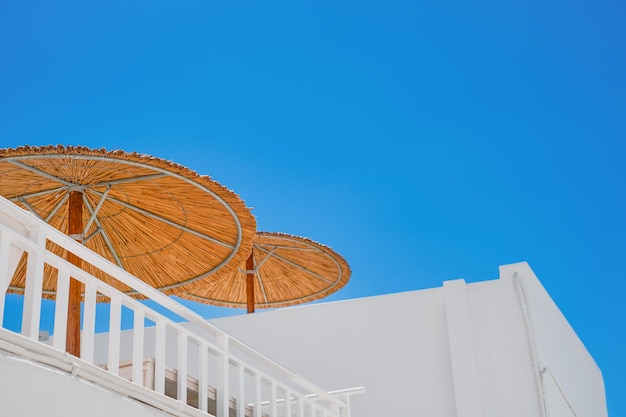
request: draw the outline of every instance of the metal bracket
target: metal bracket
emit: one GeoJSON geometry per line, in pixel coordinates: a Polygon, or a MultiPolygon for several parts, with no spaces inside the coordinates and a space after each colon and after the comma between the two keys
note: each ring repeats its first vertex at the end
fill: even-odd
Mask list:
{"type": "Polygon", "coordinates": [[[80,234],[72,234],[68,235],[68,236],[77,241],[78,241],[82,242],[83,240],[84,235],[82,233],[80,234]]]}

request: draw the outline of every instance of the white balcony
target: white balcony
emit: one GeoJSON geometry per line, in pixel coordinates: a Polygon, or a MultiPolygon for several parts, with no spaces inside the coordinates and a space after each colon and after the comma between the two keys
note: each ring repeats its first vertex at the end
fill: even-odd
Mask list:
{"type": "MultiPolygon", "coordinates": [[[[27,256],[23,315],[20,334],[0,328],[0,352],[12,358],[18,358],[50,368],[137,401],[135,405],[163,411],[177,416],[258,417],[349,417],[349,395],[363,391],[359,389],[327,392],[304,378],[291,372],[208,322],[177,302],[139,280],[0,196],[0,323],[3,317],[6,292],[18,291],[9,285],[21,256],[27,256]],[[82,309],[80,358],[65,353],[70,276],[84,284],[84,300],[82,309]],[[156,309],[123,293],[50,251],[51,244],[62,247],[157,305],[156,309]],[[42,294],[43,270],[56,271],[57,281],[55,294],[54,329],[51,341],[39,341],[42,299],[52,294],[42,294]],[[96,334],[95,325],[102,320],[96,302],[110,302],[107,335],[96,334]],[[121,315],[132,315],[133,328],[122,331],[121,315]],[[184,326],[169,317],[172,313],[188,323],[184,326]]],[[[8,384],[9,377],[3,376],[2,382],[8,384]]],[[[32,398],[39,398],[41,393],[34,392],[32,398]]]]}

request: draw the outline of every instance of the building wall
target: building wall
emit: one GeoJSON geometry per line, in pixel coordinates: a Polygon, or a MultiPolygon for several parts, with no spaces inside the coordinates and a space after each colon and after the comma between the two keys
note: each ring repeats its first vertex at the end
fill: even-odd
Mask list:
{"type": "Polygon", "coordinates": [[[26,417],[49,416],[80,417],[84,416],[95,417],[129,416],[136,417],[165,417],[170,415],[97,386],[84,380],[76,378],[64,372],[57,370],[6,354],[0,351],[0,408],[0,415],[8,417],[26,417]]]}
{"type": "Polygon", "coordinates": [[[530,268],[526,266],[522,268],[516,265],[502,266],[500,274],[503,281],[514,281],[517,277],[523,285],[523,298],[526,302],[532,343],[535,347],[537,361],[540,377],[540,383],[547,399],[546,406],[548,416],[607,417],[604,383],[601,372],[571,326],[552,300],[530,268]]]}
{"type": "Polygon", "coordinates": [[[500,279],[467,285],[461,280],[447,282],[440,288],[323,304],[310,305],[213,320],[215,324],[292,370],[330,390],[364,385],[368,393],[352,398],[352,415],[356,417],[377,417],[383,415],[486,417],[541,417],[550,416],[605,417],[607,414],[601,373],[576,335],[526,263],[501,266],[500,279]]]}

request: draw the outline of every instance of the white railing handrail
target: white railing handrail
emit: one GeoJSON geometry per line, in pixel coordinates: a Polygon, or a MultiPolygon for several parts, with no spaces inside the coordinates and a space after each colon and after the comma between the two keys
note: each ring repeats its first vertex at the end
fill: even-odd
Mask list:
{"type": "MultiPolygon", "coordinates": [[[[164,326],[171,326],[183,341],[191,340],[219,355],[226,355],[226,363],[232,362],[255,374],[271,384],[283,386],[288,383],[298,387],[303,397],[314,397],[329,403],[328,414],[339,416],[334,410],[346,410],[346,404],[337,396],[327,392],[305,378],[290,371],[241,341],[231,336],[199,315],[100,256],[30,213],[22,209],[4,198],[0,196],[0,216],[9,217],[11,221],[2,223],[0,217],[0,235],[10,234],[12,245],[31,254],[41,249],[41,241],[36,241],[29,231],[36,229],[40,231],[38,239],[46,239],[75,254],[80,258],[151,300],[216,338],[220,343],[214,343],[197,334],[102,281],[64,259],[46,250],[43,255],[44,262],[56,268],[65,274],[85,283],[85,299],[88,299],[88,287],[94,296],[98,292],[119,303],[119,309],[123,305],[151,320],[164,326]],[[250,359],[245,360],[232,353],[229,347],[235,347],[250,359]],[[273,376],[265,373],[260,367],[271,369],[273,376]]],[[[10,280],[0,276],[0,284],[3,279],[10,280]]],[[[3,292],[0,297],[5,297],[3,292]]]]}

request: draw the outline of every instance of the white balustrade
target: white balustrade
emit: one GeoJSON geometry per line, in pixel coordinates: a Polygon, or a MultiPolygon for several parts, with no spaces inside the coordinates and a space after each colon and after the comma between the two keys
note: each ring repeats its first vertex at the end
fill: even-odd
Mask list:
{"type": "Polygon", "coordinates": [[[48,348],[57,351],[65,351],[70,277],[84,283],[84,294],[81,345],[81,360],[101,367],[99,371],[118,376],[122,382],[121,353],[121,321],[123,308],[133,313],[132,351],[127,379],[140,389],[149,389],[162,395],[167,393],[166,380],[170,371],[166,359],[168,353],[167,341],[171,334],[176,338],[176,399],[181,415],[207,415],[214,406],[216,417],[228,417],[232,408],[238,417],[314,417],[318,415],[341,417],[349,415],[347,391],[338,396],[330,394],[303,378],[291,372],[209,323],[200,316],[106,260],[44,222],[0,196],[0,314],[0,324],[4,310],[5,293],[17,264],[15,255],[27,252],[26,279],[22,325],[22,336],[32,340],[38,340],[40,324],[44,270],[55,269],[57,273],[56,300],[54,317],[53,342],[48,348]],[[191,323],[200,330],[196,333],[49,251],[50,243],[60,246],[141,295],[191,323]],[[94,364],[97,300],[110,300],[107,364],[94,364]],[[146,378],[144,363],[147,351],[154,352],[153,378],[146,378]],[[146,321],[153,324],[154,339],[146,339],[146,321]],[[195,389],[198,397],[193,411],[189,411],[192,398],[187,395],[195,389]],[[154,346],[148,346],[148,340],[154,340],[154,346]],[[209,391],[218,393],[211,399],[209,391]]]}

